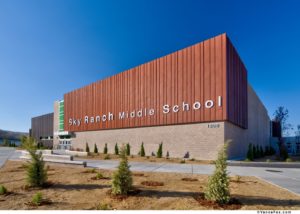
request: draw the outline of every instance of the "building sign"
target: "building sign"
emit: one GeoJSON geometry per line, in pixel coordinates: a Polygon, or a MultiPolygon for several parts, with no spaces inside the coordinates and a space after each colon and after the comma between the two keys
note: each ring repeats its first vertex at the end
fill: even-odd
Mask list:
{"type": "MultiPolygon", "coordinates": [[[[98,123],[103,122],[112,121],[116,119],[118,120],[122,120],[130,118],[138,118],[155,115],[157,113],[154,108],[142,108],[144,109],[140,109],[131,111],[123,111],[119,112],[116,114],[112,112],[108,112],[107,114],[99,115],[87,115],[83,117],[85,118],[69,118],[68,121],[70,126],[80,126],[81,124],[98,123]]],[[[217,107],[222,107],[222,97],[218,96],[216,103],[212,100],[206,100],[203,104],[198,101],[196,101],[193,103],[182,102],[181,104],[172,105],[166,104],[162,105],[160,110],[164,114],[175,114],[179,112],[180,111],[185,112],[192,111],[196,111],[202,109],[202,108],[209,109],[217,107]]]]}

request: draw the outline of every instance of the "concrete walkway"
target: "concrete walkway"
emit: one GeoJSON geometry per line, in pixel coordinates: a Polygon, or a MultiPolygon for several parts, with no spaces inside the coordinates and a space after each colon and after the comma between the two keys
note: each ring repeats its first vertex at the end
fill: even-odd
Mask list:
{"type": "MultiPolygon", "coordinates": [[[[228,173],[231,175],[250,176],[254,176],[264,180],[269,183],[273,184],[297,194],[300,195],[300,168],[280,168],[256,167],[234,166],[228,166],[228,173]]],[[[187,164],[165,163],[141,162],[130,162],[132,172],[133,171],[156,172],[171,172],[176,173],[199,174],[204,174],[209,175],[213,173],[214,169],[214,165],[187,164]]],[[[90,160],[75,158],[77,160],[82,160],[87,162],[87,167],[90,167],[102,169],[115,170],[119,163],[119,160],[90,160]]],[[[7,159],[14,160],[18,160],[21,155],[21,152],[12,148],[0,147],[0,169],[7,159]]]]}

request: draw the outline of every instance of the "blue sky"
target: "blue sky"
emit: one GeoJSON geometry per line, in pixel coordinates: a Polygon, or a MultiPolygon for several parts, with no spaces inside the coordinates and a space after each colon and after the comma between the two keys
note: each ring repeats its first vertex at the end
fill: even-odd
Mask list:
{"type": "Polygon", "coordinates": [[[0,0],[0,129],[19,131],[28,131],[31,117],[53,111],[53,102],[63,98],[63,94],[72,90],[164,55],[224,32],[228,34],[238,51],[248,70],[248,79],[267,108],[271,117],[278,106],[282,105],[288,108],[290,112],[289,122],[293,125],[300,124],[300,12],[300,1],[257,0],[241,1],[162,0],[129,0],[125,1],[107,0],[89,1],[83,0],[58,0],[30,1],[0,0]]]}

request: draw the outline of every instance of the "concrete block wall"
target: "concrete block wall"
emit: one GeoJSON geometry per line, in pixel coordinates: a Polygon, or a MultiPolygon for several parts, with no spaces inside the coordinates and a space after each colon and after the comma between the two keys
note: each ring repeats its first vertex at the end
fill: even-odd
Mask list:
{"type": "Polygon", "coordinates": [[[190,158],[194,158],[204,160],[211,160],[216,158],[218,150],[224,143],[224,122],[219,122],[219,128],[209,128],[207,123],[202,123],[182,125],[173,125],[123,129],[105,130],[99,131],[77,132],[75,133],[76,137],[72,139],[72,146],[74,149],[78,148],[85,149],[85,142],[89,144],[91,150],[93,150],[95,142],[100,152],[103,152],[104,144],[108,143],[108,153],[114,153],[114,147],[117,142],[120,147],[123,144],[129,143],[131,147],[131,154],[137,154],[140,150],[141,144],[143,141],[146,154],[146,156],[151,156],[152,152],[156,154],[160,143],[163,142],[163,156],[166,156],[168,150],[170,157],[174,157],[183,158],[188,153],[190,158]]]}

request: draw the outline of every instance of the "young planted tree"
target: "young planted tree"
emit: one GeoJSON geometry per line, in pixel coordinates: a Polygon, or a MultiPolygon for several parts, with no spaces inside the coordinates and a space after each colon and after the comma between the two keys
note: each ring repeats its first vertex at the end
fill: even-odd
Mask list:
{"type": "Polygon", "coordinates": [[[126,155],[129,156],[130,154],[130,146],[128,142],[126,145],[126,155]]]}
{"type": "Polygon", "coordinates": [[[163,143],[160,143],[159,146],[157,153],[157,158],[162,158],[162,154],[163,152],[162,147],[163,143]]]}
{"type": "Polygon", "coordinates": [[[89,154],[90,153],[90,149],[88,143],[86,143],[86,152],[89,154]]]}
{"type": "Polygon", "coordinates": [[[253,150],[253,146],[251,143],[248,145],[247,158],[249,161],[253,161],[254,157],[253,150]]]}
{"type": "Polygon", "coordinates": [[[264,157],[264,153],[263,148],[264,147],[260,146],[260,157],[264,157]]]}
{"type": "Polygon", "coordinates": [[[115,155],[119,155],[119,150],[117,142],[115,145],[115,155]]]}
{"type": "Polygon", "coordinates": [[[98,149],[96,144],[94,144],[94,153],[97,154],[98,154],[98,149]]]}
{"type": "Polygon", "coordinates": [[[31,161],[30,162],[27,166],[26,168],[27,172],[27,181],[30,186],[35,187],[42,187],[46,184],[47,180],[47,171],[45,168],[45,164],[42,157],[42,153],[37,153],[36,148],[31,148],[27,150],[29,153],[31,157],[31,161]]]}
{"type": "Polygon", "coordinates": [[[140,156],[143,157],[145,156],[145,151],[143,141],[141,145],[140,156]]]}
{"type": "Polygon", "coordinates": [[[112,186],[112,194],[117,195],[127,195],[128,193],[132,188],[132,177],[126,154],[126,150],[123,145],[122,149],[121,147],[120,155],[121,159],[119,164],[118,169],[113,175],[112,186]]]}
{"type": "Polygon", "coordinates": [[[257,152],[256,147],[257,146],[253,145],[253,159],[257,158],[257,152]]]}
{"type": "Polygon", "coordinates": [[[230,199],[229,184],[229,180],[227,172],[227,162],[226,164],[227,158],[227,151],[228,143],[226,143],[223,148],[219,151],[218,155],[218,159],[215,162],[215,170],[212,176],[209,178],[208,185],[205,192],[205,198],[208,200],[216,201],[217,203],[224,204],[228,203],[230,199]]]}
{"type": "Polygon", "coordinates": [[[108,151],[107,143],[105,143],[105,146],[103,152],[105,155],[106,153],[107,155],[108,151]]]}

